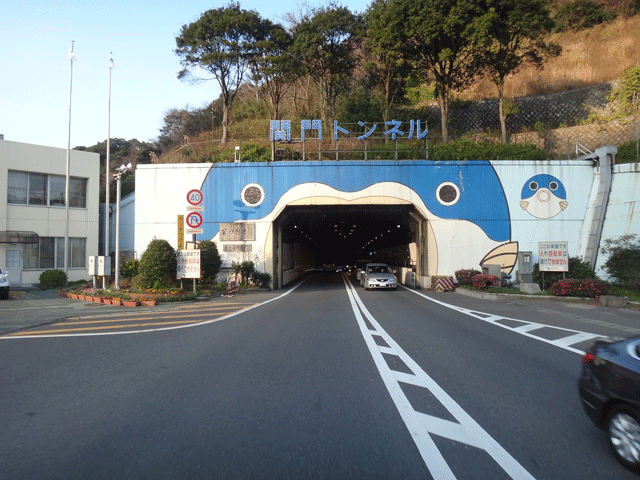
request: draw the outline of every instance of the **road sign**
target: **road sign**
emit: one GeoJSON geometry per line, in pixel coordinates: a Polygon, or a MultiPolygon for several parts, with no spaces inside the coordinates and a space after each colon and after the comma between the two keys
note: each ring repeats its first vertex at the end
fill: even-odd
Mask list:
{"type": "Polygon", "coordinates": [[[178,249],[183,249],[184,245],[184,215],[178,215],[177,221],[178,245],[178,249]]]}
{"type": "Polygon", "coordinates": [[[186,217],[186,221],[187,225],[191,228],[196,229],[202,226],[203,222],[203,216],[198,212],[190,212],[186,217]]]}
{"type": "Polygon", "coordinates": [[[193,189],[188,192],[187,196],[187,200],[190,205],[196,206],[200,205],[203,201],[204,197],[201,191],[197,189],[193,189]]]}
{"type": "Polygon", "coordinates": [[[186,229],[186,233],[189,234],[203,234],[204,232],[204,230],[200,228],[196,229],[186,229]]]}

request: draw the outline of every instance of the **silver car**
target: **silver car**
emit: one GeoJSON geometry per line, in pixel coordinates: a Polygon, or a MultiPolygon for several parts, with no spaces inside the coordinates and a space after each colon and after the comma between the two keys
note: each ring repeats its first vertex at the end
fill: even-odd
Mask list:
{"type": "Polygon", "coordinates": [[[397,280],[394,274],[389,267],[389,266],[383,263],[370,263],[365,266],[363,274],[361,276],[361,284],[366,290],[371,289],[391,289],[395,290],[397,287],[397,280]]]}

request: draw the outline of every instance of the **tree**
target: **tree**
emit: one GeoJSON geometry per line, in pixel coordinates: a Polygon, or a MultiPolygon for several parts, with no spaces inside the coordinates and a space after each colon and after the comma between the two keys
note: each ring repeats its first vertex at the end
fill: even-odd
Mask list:
{"type": "Polygon", "coordinates": [[[362,31],[363,23],[361,17],[350,12],[348,8],[330,3],[327,7],[319,9],[313,9],[311,15],[306,15],[294,28],[294,50],[304,64],[307,74],[316,81],[321,90],[324,104],[322,119],[331,122],[335,119],[335,105],[337,97],[348,87],[353,71],[359,60],[355,53],[355,45],[362,31]]]}
{"type": "Polygon", "coordinates": [[[498,90],[499,108],[499,116],[501,127],[502,143],[507,143],[506,120],[507,114],[504,102],[504,88],[506,76],[515,74],[523,62],[541,69],[544,63],[551,57],[558,56],[561,51],[561,47],[554,43],[547,43],[544,35],[552,30],[554,23],[550,16],[547,0],[494,0],[492,5],[497,15],[490,25],[488,34],[490,41],[476,58],[479,69],[485,70],[491,78],[498,90]]]}
{"type": "Polygon", "coordinates": [[[390,6],[393,10],[392,15],[402,17],[402,42],[404,53],[417,66],[435,78],[436,94],[440,105],[442,136],[444,143],[448,142],[448,115],[451,93],[469,85],[475,76],[474,63],[475,57],[487,41],[487,34],[490,24],[496,20],[495,10],[487,7],[487,2],[482,0],[390,0],[390,6]]]}
{"type": "Polygon", "coordinates": [[[209,10],[202,15],[197,21],[182,27],[180,34],[176,39],[177,48],[173,51],[179,56],[183,69],[178,73],[178,78],[196,83],[207,80],[193,75],[194,70],[201,69],[213,75],[221,89],[222,109],[222,128],[221,143],[226,143],[228,135],[229,110],[239,88],[255,54],[257,42],[263,40],[271,22],[265,21],[255,12],[241,9],[239,3],[230,3],[227,7],[209,10]]]}
{"type": "Polygon", "coordinates": [[[261,83],[262,98],[266,98],[266,105],[269,110],[272,119],[278,119],[280,104],[282,100],[287,93],[300,68],[291,50],[293,40],[290,34],[280,25],[272,25],[264,39],[256,44],[256,51],[252,64],[253,79],[261,83]]]}
{"type": "Polygon", "coordinates": [[[213,281],[218,273],[221,265],[221,258],[215,243],[209,240],[205,241],[202,241],[197,244],[201,252],[201,277],[203,282],[209,281],[213,281]]]}
{"type": "Polygon", "coordinates": [[[402,30],[402,17],[394,16],[394,10],[387,0],[374,0],[367,12],[367,45],[373,60],[366,63],[366,69],[369,74],[370,78],[377,87],[372,89],[375,95],[376,91],[381,92],[377,96],[382,107],[384,122],[388,121],[391,107],[397,99],[403,96],[405,84],[405,78],[410,75],[411,66],[402,54],[402,40],[399,34],[402,30]]]}
{"type": "Polygon", "coordinates": [[[633,234],[626,234],[617,239],[605,239],[604,245],[601,249],[601,253],[609,255],[607,260],[603,265],[604,270],[610,275],[631,288],[640,289],[640,236],[633,234]]]}

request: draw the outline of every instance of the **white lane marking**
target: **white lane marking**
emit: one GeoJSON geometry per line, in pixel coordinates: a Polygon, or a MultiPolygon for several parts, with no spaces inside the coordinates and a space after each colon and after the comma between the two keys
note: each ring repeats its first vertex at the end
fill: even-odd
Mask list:
{"type": "Polygon", "coordinates": [[[532,322],[508,317],[502,317],[472,310],[446,303],[432,298],[422,293],[407,287],[400,285],[401,287],[430,301],[445,307],[487,322],[516,333],[581,355],[583,355],[584,351],[571,347],[571,345],[592,339],[603,337],[602,335],[532,322]],[[528,333],[543,328],[547,328],[562,332],[566,332],[567,336],[554,340],[549,340],[531,333],[528,333]],[[522,323],[522,325],[515,327],[508,326],[497,321],[498,320],[507,320],[522,323]]]}
{"type": "Polygon", "coordinates": [[[430,436],[433,434],[485,450],[511,478],[521,480],[534,480],[533,476],[512,457],[474,420],[410,357],[402,349],[383,329],[364,305],[348,278],[343,278],[354,314],[366,343],[386,387],[390,394],[422,457],[425,464],[434,479],[442,480],[455,480],[455,476],[430,436]],[[408,383],[427,389],[449,412],[458,423],[441,419],[415,411],[399,385],[399,382],[408,383]],[[390,369],[382,354],[383,351],[398,356],[410,370],[412,374],[403,373],[390,369]],[[390,347],[379,347],[373,338],[374,335],[381,336],[390,347]],[[373,331],[368,328],[363,315],[374,329],[373,331]]]}
{"type": "Polygon", "coordinates": [[[92,336],[115,335],[123,335],[144,333],[160,331],[181,329],[201,326],[225,320],[280,299],[288,295],[300,286],[307,279],[304,279],[281,295],[257,304],[251,306],[224,316],[201,322],[183,325],[168,327],[159,327],[157,328],[118,332],[105,332],[89,333],[67,334],[29,335],[13,336],[9,333],[5,334],[7,336],[0,336],[0,340],[32,339],[37,338],[51,338],[74,337],[92,336]]]}

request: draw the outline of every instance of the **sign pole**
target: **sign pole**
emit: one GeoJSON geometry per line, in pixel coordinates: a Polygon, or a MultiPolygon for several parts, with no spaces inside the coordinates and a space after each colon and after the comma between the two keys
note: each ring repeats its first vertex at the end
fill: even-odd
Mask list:
{"type": "MultiPolygon", "coordinates": [[[[197,248],[196,239],[196,234],[194,233],[192,237],[194,248],[197,248]]],[[[193,278],[193,293],[196,294],[196,278],[193,278]]]]}

